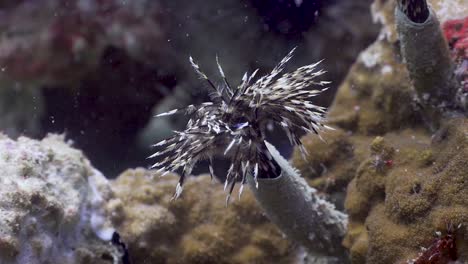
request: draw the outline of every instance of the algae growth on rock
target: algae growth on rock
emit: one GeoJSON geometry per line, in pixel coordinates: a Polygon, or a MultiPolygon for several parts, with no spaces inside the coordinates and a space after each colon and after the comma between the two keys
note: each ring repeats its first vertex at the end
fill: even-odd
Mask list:
{"type": "Polygon", "coordinates": [[[49,135],[41,141],[21,137],[16,141],[10,139],[4,135],[0,133],[0,164],[2,171],[0,182],[0,263],[26,263],[30,264],[49,263],[120,263],[121,254],[120,249],[109,242],[114,231],[109,218],[110,212],[105,209],[106,202],[112,195],[109,183],[100,172],[93,168],[80,151],[72,148],[66,143],[62,137],[55,135],[49,135]]]}
{"type": "MultiPolygon", "coordinates": [[[[309,151],[325,149],[329,151],[314,154],[305,162],[301,161],[297,150],[293,157],[293,162],[310,182],[332,198],[345,195],[344,206],[350,218],[347,235],[343,242],[350,251],[352,263],[404,263],[418,258],[425,248],[430,248],[436,240],[442,241],[445,234],[453,232],[455,239],[457,260],[461,262],[468,261],[468,244],[466,240],[468,233],[468,171],[466,165],[468,158],[468,118],[462,114],[453,114],[440,120],[440,125],[435,131],[431,131],[428,119],[415,103],[411,82],[401,56],[393,20],[394,1],[374,1],[372,14],[384,25],[379,39],[362,53],[339,89],[329,114],[330,121],[339,129],[335,133],[324,136],[325,141],[331,143],[328,149],[325,144],[307,136],[303,139],[309,151]]],[[[465,15],[468,6],[461,1],[429,1],[442,22],[465,15]],[[453,9],[451,4],[458,5],[459,9],[453,9]]],[[[448,256],[433,258],[438,261],[446,261],[448,256]]],[[[445,254],[442,249],[433,253],[445,254]]],[[[338,204],[344,201],[337,199],[338,204]]]]}
{"type": "MultiPolygon", "coordinates": [[[[300,157],[299,150],[295,152],[292,160],[312,186],[316,187],[346,209],[350,216],[347,236],[342,243],[349,249],[352,263],[398,263],[417,258],[421,251],[421,247],[430,247],[434,241],[450,232],[454,232],[458,261],[466,261],[468,216],[467,175],[464,163],[468,158],[467,147],[467,122],[465,117],[443,119],[435,132],[431,131],[427,117],[419,110],[414,98],[414,91],[399,49],[393,21],[394,3],[387,1],[375,1],[373,8],[375,18],[383,24],[382,33],[377,41],[362,53],[339,90],[329,114],[330,121],[338,130],[324,135],[325,143],[308,135],[302,139],[311,154],[304,160],[300,157]]],[[[123,203],[113,201],[124,216],[115,219],[126,219],[118,223],[134,252],[146,252],[141,256],[150,255],[161,260],[174,258],[168,249],[176,247],[185,261],[227,262],[238,261],[256,262],[254,256],[265,256],[263,249],[256,244],[234,249],[233,242],[216,236],[222,232],[232,234],[223,226],[230,222],[230,228],[250,229],[232,218],[251,218],[238,211],[226,218],[220,216],[215,202],[207,202],[202,196],[219,194],[211,188],[202,193],[187,189],[190,194],[183,197],[189,205],[173,208],[168,202],[175,179],[169,180],[168,190],[154,196],[166,199],[141,197],[126,189],[131,183],[125,181],[149,181],[141,176],[149,172],[139,170],[125,172],[117,182],[123,181],[116,193],[128,193],[119,197],[123,203]],[[171,237],[178,237],[175,241],[159,241],[156,245],[170,243],[161,248],[152,246],[149,236],[151,227],[160,224],[172,233],[171,237]],[[135,203],[139,205],[148,203],[153,204],[155,199],[162,206],[150,217],[139,219],[147,204],[140,209],[126,210],[122,204],[135,203]],[[191,219],[205,223],[193,227],[185,222],[178,222],[181,211],[191,219]],[[176,234],[185,225],[186,234],[176,234]],[[235,255],[222,255],[226,250],[235,255]],[[199,211],[197,206],[202,206],[204,211],[199,211]],[[150,225],[143,220],[158,224],[150,225]]],[[[454,10],[447,7],[449,1],[432,1],[434,7],[443,22],[460,9],[454,10]]],[[[155,190],[145,186],[145,193],[152,197],[155,190]]],[[[283,255],[285,262],[293,261],[288,255],[283,255]]],[[[202,178],[190,184],[194,185],[207,180],[202,178]]],[[[242,236],[247,242],[258,240],[242,236]]],[[[148,185],[139,182],[134,188],[148,185]]],[[[241,207],[242,200],[234,203],[241,207]]]]}
{"type": "Polygon", "coordinates": [[[115,212],[112,218],[113,223],[129,246],[129,250],[135,263],[205,263],[293,263],[296,257],[297,251],[291,242],[287,241],[276,227],[269,222],[256,203],[250,191],[246,190],[242,197],[226,207],[224,201],[226,195],[220,183],[211,181],[209,175],[200,176],[187,182],[187,186],[182,198],[171,202],[174,188],[178,180],[178,175],[168,175],[161,178],[154,175],[154,171],[142,169],[126,170],[113,184],[112,188],[116,195],[108,204],[109,210],[115,212]]]}
{"type": "MultiPolygon", "coordinates": [[[[444,115],[433,124],[414,99],[415,92],[404,61],[394,20],[395,0],[375,0],[371,7],[375,21],[383,26],[376,42],[363,51],[340,87],[328,116],[331,124],[336,130],[323,135],[325,142],[307,134],[302,140],[310,155],[303,159],[296,150],[291,160],[310,185],[349,214],[350,223],[343,244],[348,249],[353,263],[404,263],[424,256],[425,252],[440,253],[431,259],[442,264],[456,257],[461,264],[468,261],[468,175],[466,164],[468,157],[468,119],[457,110],[441,108],[444,115]],[[453,246],[448,253],[436,246],[440,241],[453,246]]],[[[208,176],[201,176],[188,182],[182,199],[170,202],[177,177],[153,178],[155,172],[142,169],[127,170],[115,180],[107,181],[80,152],[72,148],[59,137],[50,136],[41,141],[20,138],[16,141],[0,136],[0,162],[4,170],[0,182],[0,263],[44,263],[45,259],[59,263],[112,263],[123,255],[121,249],[107,240],[114,227],[119,231],[133,261],[139,263],[302,263],[304,252],[267,219],[249,190],[225,208],[225,195],[219,183],[210,181],[208,176]]],[[[185,52],[175,54],[172,45],[202,53],[201,63],[215,56],[209,45],[222,46],[220,57],[228,56],[227,71],[239,75],[241,70],[259,64],[267,68],[281,51],[291,45],[285,37],[266,33],[253,9],[237,9],[241,22],[223,36],[225,23],[209,32],[221,32],[213,39],[200,34],[195,38],[180,34],[180,27],[197,8],[197,2],[180,9],[168,27],[162,23],[171,17],[159,12],[159,1],[150,1],[146,9],[139,9],[148,1],[132,1],[130,9],[117,1],[109,1],[117,7],[87,33],[83,24],[73,36],[74,16],[52,16],[54,8],[43,9],[27,4],[13,12],[0,12],[0,18],[13,18],[12,27],[38,29],[8,36],[0,45],[0,49],[25,42],[26,53],[11,51],[1,54],[13,59],[2,65],[0,124],[11,137],[26,133],[31,136],[40,134],[43,116],[63,110],[44,98],[51,96],[73,98],[68,91],[79,92],[78,109],[73,112],[67,137],[99,148],[97,165],[117,162],[108,156],[110,152],[121,154],[127,146],[107,137],[114,135],[126,137],[122,142],[129,143],[128,136],[115,133],[127,129],[127,120],[114,111],[114,102],[103,100],[92,109],[86,108],[85,97],[124,98],[126,114],[129,105],[149,109],[163,97],[159,88],[167,87],[173,101],[191,101],[188,91],[193,85],[180,69],[185,52]],[[235,41],[229,41],[247,25],[256,36],[249,42],[262,44],[230,53],[248,38],[247,34],[235,41]],[[61,46],[71,35],[76,46],[64,46],[50,51],[55,38],[61,46]],[[22,19],[29,9],[38,13],[40,21],[22,19]],[[44,84],[64,83],[72,89],[43,88],[44,84]],[[102,144],[95,144],[96,138],[102,139],[120,151],[111,151],[102,144]],[[76,58],[84,54],[82,62],[68,64],[69,52],[76,58]],[[99,122],[110,113],[118,122],[113,123],[99,122]],[[116,14],[122,12],[131,19],[122,24],[116,14]],[[39,37],[50,28],[58,30],[43,40],[39,37]],[[75,117],[84,118],[90,125],[83,129],[75,117]],[[55,27],[41,28],[45,20],[54,21],[55,27]],[[87,40],[91,34],[100,41],[93,44],[87,40]],[[132,87],[152,83],[142,91],[132,87]],[[22,64],[23,54],[33,60],[22,64]],[[95,33],[101,27],[107,34],[95,33]],[[103,133],[94,137],[95,129],[103,133]]],[[[327,22],[305,33],[298,51],[304,61],[325,57],[326,68],[335,79],[347,64],[332,58],[341,57],[350,62],[354,50],[372,35],[373,28],[360,29],[365,22],[352,23],[345,16],[357,17],[353,5],[366,6],[368,1],[345,2],[338,1],[342,9],[330,8],[325,11],[327,22]],[[338,30],[326,38],[315,39],[334,28],[338,30]],[[345,45],[341,53],[335,51],[345,45]]],[[[431,0],[430,4],[440,20],[454,60],[456,77],[466,88],[468,71],[466,24],[467,0],[431,0]]],[[[468,89],[457,90],[457,104],[466,111],[468,89]]],[[[211,17],[209,8],[199,22],[189,25],[199,32],[211,17]]],[[[97,5],[80,10],[90,19],[97,5]]],[[[184,1],[160,1],[166,9],[184,1]]],[[[242,6],[234,1],[227,1],[219,6],[242,6]]],[[[162,129],[157,125],[149,133],[161,133],[162,129]]],[[[54,6],[62,2],[53,0],[54,6]]],[[[78,1],[82,4],[95,1],[78,1]]],[[[227,13],[219,12],[217,18],[227,13]]]]}

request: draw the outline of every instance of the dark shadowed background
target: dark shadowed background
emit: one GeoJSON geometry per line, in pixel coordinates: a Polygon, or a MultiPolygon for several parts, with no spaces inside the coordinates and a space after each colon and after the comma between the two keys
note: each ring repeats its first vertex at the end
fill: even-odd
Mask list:
{"type": "MultiPolygon", "coordinates": [[[[338,86],[359,52],[376,38],[377,26],[373,24],[369,10],[370,0],[334,0],[330,1],[286,0],[265,1],[257,0],[76,0],[72,1],[54,0],[0,1],[0,130],[12,137],[23,135],[39,138],[50,132],[62,133],[87,155],[96,167],[109,177],[114,177],[126,168],[140,166],[148,167],[153,162],[145,159],[151,152],[150,144],[171,134],[171,130],[183,128],[185,119],[177,116],[171,119],[152,119],[155,113],[207,99],[205,84],[198,80],[187,62],[190,55],[196,59],[203,70],[214,80],[219,80],[214,57],[218,55],[227,77],[233,84],[238,83],[245,71],[251,72],[257,68],[263,73],[269,71],[292,47],[299,47],[287,70],[324,59],[322,66],[328,72],[325,78],[332,81],[331,90],[317,99],[316,104],[329,105],[338,86]]],[[[291,150],[287,143],[276,139],[274,130],[271,139],[287,155],[291,150]]]]}

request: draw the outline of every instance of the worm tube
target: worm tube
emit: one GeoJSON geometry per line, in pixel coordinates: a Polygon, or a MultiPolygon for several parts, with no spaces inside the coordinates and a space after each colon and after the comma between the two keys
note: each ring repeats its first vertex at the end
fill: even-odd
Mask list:
{"type": "Polygon", "coordinates": [[[395,11],[395,16],[400,43],[401,52],[417,94],[422,105],[431,116],[436,113],[445,106],[453,105],[456,88],[456,82],[454,76],[454,65],[450,56],[449,47],[441,29],[439,22],[433,10],[427,6],[426,0],[398,0],[398,5],[395,11]]]}
{"type": "Polygon", "coordinates": [[[345,249],[341,244],[346,231],[347,221],[347,215],[335,209],[334,205],[324,200],[318,196],[317,191],[309,186],[303,178],[299,176],[298,172],[287,162],[271,144],[265,142],[268,149],[277,165],[281,169],[281,173],[278,177],[274,178],[261,174],[269,172],[259,172],[257,182],[250,176],[248,182],[257,200],[272,222],[276,224],[288,237],[304,246],[312,255],[321,257],[325,263],[345,263],[349,262],[345,249]]]}

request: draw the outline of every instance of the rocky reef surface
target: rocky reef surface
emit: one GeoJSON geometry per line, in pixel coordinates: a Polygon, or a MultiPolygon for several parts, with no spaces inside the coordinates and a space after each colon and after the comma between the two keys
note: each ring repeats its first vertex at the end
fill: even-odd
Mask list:
{"type": "MultiPolygon", "coordinates": [[[[456,260],[462,263],[468,261],[468,191],[468,171],[465,164],[468,159],[468,120],[465,113],[446,113],[435,130],[431,130],[430,122],[416,104],[412,84],[400,54],[393,16],[396,3],[392,1],[375,1],[373,5],[373,16],[384,25],[377,41],[361,53],[339,90],[329,113],[329,120],[338,130],[324,136],[325,143],[311,136],[304,136],[303,141],[312,154],[304,161],[297,150],[293,156],[293,164],[298,168],[311,184],[343,206],[350,217],[348,233],[343,243],[349,249],[353,263],[401,263],[431,259],[432,262],[416,262],[421,263],[445,263],[456,260]]],[[[430,1],[441,22],[453,24],[452,19],[463,18],[468,7],[466,1],[430,1]]],[[[463,52],[455,59],[459,68],[466,58],[463,52]]]]}
{"type": "Polygon", "coordinates": [[[2,169],[0,180],[0,263],[8,264],[13,263],[29,264],[50,263],[120,263],[121,253],[119,248],[113,245],[110,241],[114,232],[105,206],[106,202],[112,195],[112,191],[106,178],[98,171],[92,167],[81,151],[72,148],[69,144],[65,143],[63,137],[50,135],[40,141],[21,137],[16,141],[10,139],[2,134],[0,138],[0,165],[2,169]]]}
{"type": "Polygon", "coordinates": [[[210,180],[210,176],[204,175],[189,180],[181,197],[175,201],[171,201],[179,177],[175,175],[167,175],[161,178],[152,171],[141,169],[132,169],[124,172],[113,182],[112,188],[116,196],[108,202],[107,209],[113,212],[112,221],[124,240],[128,245],[130,256],[135,263],[293,263],[301,256],[293,243],[287,240],[277,227],[270,223],[257,204],[250,190],[245,190],[240,199],[236,199],[227,206],[225,202],[226,194],[219,182],[210,180]]]}
{"type": "MultiPolygon", "coordinates": [[[[331,124],[336,130],[323,135],[325,142],[308,134],[302,139],[310,155],[304,160],[296,150],[291,161],[311,185],[349,214],[350,223],[343,244],[349,251],[353,263],[404,263],[411,260],[431,259],[432,263],[468,262],[468,173],[466,167],[468,156],[468,120],[464,114],[456,111],[446,113],[434,128],[414,99],[414,90],[401,54],[394,21],[395,2],[388,0],[375,0],[372,6],[373,19],[383,25],[377,41],[361,53],[339,89],[328,116],[331,124]]],[[[178,179],[175,174],[160,178],[151,171],[143,169],[129,169],[114,180],[107,181],[78,150],[72,149],[60,136],[48,136],[41,141],[21,137],[16,141],[0,135],[0,162],[4,171],[0,180],[0,263],[120,263],[122,255],[122,243],[118,247],[110,242],[116,229],[120,234],[134,263],[302,263],[304,255],[294,241],[289,241],[263,214],[250,191],[245,190],[242,197],[225,206],[226,194],[219,183],[206,176],[193,177],[187,183],[181,199],[171,201],[178,179]]],[[[22,53],[3,53],[0,59],[8,65],[7,69],[0,68],[1,85],[17,88],[2,91],[2,99],[9,104],[0,104],[1,124],[13,129],[8,134],[16,136],[26,130],[36,133],[40,118],[11,110],[27,104],[35,115],[43,115],[43,94],[36,89],[37,82],[69,78],[51,65],[44,68],[38,62],[25,69],[30,75],[18,84],[8,78],[16,76],[15,62],[11,60],[22,53]],[[16,103],[8,98],[23,98],[22,92],[27,100],[16,103]]],[[[78,72],[84,86],[101,83],[99,77],[106,76],[116,85],[125,79],[127,84],[118,97],[124,97],[134,84],[129,76],[140,69],[150,75],[155,68],[144,63],[146,56],[131,52],[133,46],[132,37],[122,39],[120,34],[111,35],[121,29],[114,18],[123,11],[115,7],[104,10],[105,25],[117,24],[105,30],[104,40],[113,43],[110,36],[120,36],[110,49],[90,48],[102,55],[102,60],[82,61],[88,68],[100,62],[99,74],[78,72]],[[118,68],[119,78],[111,72],[118,68]]],[[[467,65],[466,36],[459,28],[466,28],[467,0],[432,0],[431,4],[443,25],[456,65],[456,73],[462,87],[466,87],[467,65]]],[[[33,51],[50,46],[54,38],[46,32],[30,34],[13,30],[8,41],[0,45],[0,51],[9,51],[8,44],[25,41],[33,51]],[[44,42],[27,43],[28,36],[44,36],[44,42]]],[[[70,41],[74,56],[81,54],[83,42],[90,33],[79,31],[70,41]]],[[[160,22],[156,10],[150,18],[130,20],[148,29],[160,22]]],[[[21,12],[32,12],[35,6],[27,1],[5,4],[10,9],[22,4],[21,12]]],[[[145,91],[136,96],[135,105],[143,100],[149,117],[151,105],[145,91]]],[[[82,6],[75,7],[85,14],[103,9],[84,5],[94,1],[78,1],[82,6]]],[[[78,98],[101,98],[96,94],[80,87],[78,98]]],[[[89,113],[88,123],[99,119],[108,108],[89,113]]],[[[229,58],[227,70],[236,75],[238,68],[234,58],[229,58]]],[[[75,120],[82,115],[87,103],[79,100],[75,120]]],[[[157,82],[172,88],[176,84],[159,75],[157,82]]],[[[140,40],[136,42],[155,43],[161,41],[162,35],[154,35],[152,41],[140,40]]],[[[206,47],[203,36],[197,36],[197,47],[206,47]]],[[[139,36],[136,27],[120,25],[139,36]]],[[[95,131],[104,131],[108,124],[102,122],[95,131]]],[[[303,36],[310,41],[316,33],[306,32],[303,36]]],[[[132,15],[145,13],[135,6],[132,15]]],[[[122,118],[122,129],[127,125],[129,118],[122,118]]],[[[54,89],[54,96],[61,97],[60,89],[54,89]]],[[[0,18],[16,15],[0,12],[0,18]]],[[[254,15],[251,9],[247,21],[251,22],[254,15]]],[[[463,99],[467,92],[462,89],[458,92],[463,99]]],[[[160,8],[150,5],[146,12],[160,8]]],[[[204,54],[201,61],[214,57],[204,54]]],[[[160,99],[160,90],[152,95],[160,99]]],[[[102,159],[112,160],[107,156],[100,155],[102,159]]],[[[63,22],[70,18],[62,14],[63,22]]],[[[171,3],[163,3],[169,9],[171,3]]]]}

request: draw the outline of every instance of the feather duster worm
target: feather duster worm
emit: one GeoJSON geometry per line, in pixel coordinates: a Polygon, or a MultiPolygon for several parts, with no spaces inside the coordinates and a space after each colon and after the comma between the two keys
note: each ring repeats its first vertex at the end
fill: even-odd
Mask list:
{"type": "Polygon", "coordinates": [[[174,197],[177,198],[181,194],[184,182],[198,161],[206,159],[210,161],[209,170],[213,178],[212,158],[216,155],[223,155],[230,158],[231,164],[228,170],[225,185],[228,190],[227,202],[236,184],[239,181],[242,185],[239,191],[239,196],[246,181],[247,174],[251,174],[256,182],[260,171],[267,177],[278,177],[281,170],[273,159],[265,144],[265,131],[267,124],[274,123],[280,126],[286,133],[292,145],[298,146],[302,153],[306,156],[306,151],[299,138],[301,131],[318,134],[322,130],[331,128],[323,124],[325,108],[312,104],[310,100],[328,88],[324,87],[330,82],[315,80],[326,72],[317,69],[318,63],[301,67],[290,73],[282,74],[286,63],[292,58],[293,48],[270,73],[254,81],[257,70],[250,75],[246,73],[237,87],[232,87],[226,78],[217,58],[216,62],[223,81],[222,85],[216,86],[190,57],[190,63],[199,77],[207,82],[212,90],[210,97],[211,101],[196,105],[190,105],[182,109],[175,109],[156,116],[167,116],[182,112],[190,116],[184,131],[175,131],[175,135],[152,146],[163,148],[148,158],[165,155],[162,161],[155,163],[151,168],[158,168],[158,172],[182,170],[174,197]],[[313,85],[322,89],[310,89],[313,85]]]}

